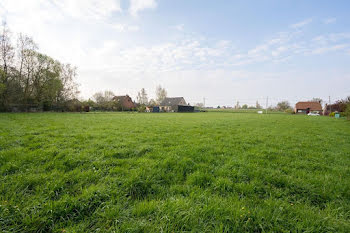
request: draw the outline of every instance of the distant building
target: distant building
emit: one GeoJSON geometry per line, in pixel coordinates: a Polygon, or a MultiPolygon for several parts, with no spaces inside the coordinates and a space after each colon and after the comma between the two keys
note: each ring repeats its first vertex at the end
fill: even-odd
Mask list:
{"type": "Polygon", "coordinates": [[[186,105],[178,105],[178,112],[195,112],[195,108],[194,106],[186,105]]]}
{"type": "Polygon", "coordinates": [[[134,102],[132,100],[130,96],[126,95],[124,96],[117,96],[113,97],[113,100],[117,102],[120,106],[119,106],[123,112],[124,109],[125,110],[131,110],[135,108],[136,108],[136,106],[134,102]]]}
{"type": "Polygon", "coordinates": [[[307,114],[311,112],[319,112],[317,113],[322,114],[322,107],[320,103],[318,102],[300,102],[296,103],[294,111],[296,113],[307,114]]]}
{"type": "Polygon", "coordinates": [[[182,97],[167,97],[161,102],[159,107],[160,111],[165,112],[194,112],[194,106],[190,106],[190,104],[187,104],[184,98],[182,97]]]}
{"type": "Polygon", "coordinates": [[[327,103],[323,111],[323,115],[328,115],[332,112],[345,112],[346,110],[346,106],[347,108],[346,102],[342,101],[338,101],[338,102],[328,105],[327,103]]]}
{"type": "Polygon", "coordinates": [[[164,112],[177,112],[178,110],[178,106],[181,105],[183,106],[187,104],[184,98],[182,97],[166,97],[160,104],[160,110],[164,112]]]}

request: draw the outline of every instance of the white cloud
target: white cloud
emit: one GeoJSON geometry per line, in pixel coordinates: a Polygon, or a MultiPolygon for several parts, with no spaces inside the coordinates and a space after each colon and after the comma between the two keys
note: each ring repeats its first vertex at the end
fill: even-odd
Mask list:
{"type": "Polygon", "coordinates": [[[103,20],[111,16],[112,13],[116,11],[121,11],[120,2],[119,0],[106,0],[102,1],[96,0],[54,0],[50,1],[40,0],[19,0],[15,1],[11,0],[2,0],[1,4],[4,9],[10,14],[17,14],[21,17],[21,14],[28,15],[31,17],[36,17],[36,14],[45,15],[45,12],[49,11],[48,13],[56,12],[50,17],[53,18],[60,14],[74,18],[82,20],[82,19],[93,20],[103,20]]]}
{"type": "Polygon", "coordinates": [[[336,44],[338,45],[333,45],[325,47],[320,47],[313,50],[312,51],[311,53],[314,54],[322,54],[328,52],[333,52],[337,51],[342,50],[344,51],[345,49],[350,48],[350,44],[336,44]]]}
{"type": "Polygon", "coordinates": [[[328,18],[323,21],[325,24],[331,24],[336,22],[336,18],[332,17],[333,18],[328,18]]]}
{"type": "MultiPolygon", "coordinates": [[[[343,33],[323,34],[313,38],[304,37],[303,30],[297,30],[310,23],[311,19],[295,24],[285,31],[277,33],[264,41],[259,41],[253,45],[242,47],[229,40],[205,38],[193,33],[178,33],[182,39],[176,38],[162,38],[156,43],[143,42],[145,38],[137,38],[141,34],[139,26],[134,24],[134,19],[127,21],[122,19],[116,23],[111,14],[121,11],[119,1],[103,1],[89,0],[71,3],[67,0],[60,1],[35,0],[24,0],[15,2],[10,0],[1,0],[0,7],[0,14],[7,14],[9,27],[16,33],[23,32],[33,36],[40,46],[41,51],[64,62],[70,62],[78,67],[78,78],[84,98],[90,97],[93,92],[105,89],[112,89],[117,93],[134,95],[141,86],[151,90],[158,84],[164,84],[169,90],[169,95],[186,95],[189,102],[198,102],[198,96],[206,96],[212,100],[212,104],[227,104],[216,98],[218,93],[214,91],[213,86],[219,89],[223,98],[230,99],[232,94],[232,89],[239,95],[244,95],[244,88],[264,84],[258,77],[265,81],[275,79],[284,75],[283,73],[272,73],[253,71],[247,72],[257,64],[264,64],[282,63],[301,56],[309,56],[337,52],[349,53],[350,33],[343,33]],[[136,38],[132,43],[127,43],[129,39],[136,38]],[[132,37],[128,34],[133,32],[132,37]]],[[[130,0],[129,13],[134,16],[138,15],[140,11],[157,7],[156,1],[142,1],[130,0]]],[[[180,31],[184,29],[184,25],[180,24],[167,29],[175,33],[174,29],[180,31]]],[[[256,95],[265,94],[256,87],[256,95]]],[[[271,86],[275,85],[276,81],[270,81],[271,86]]],[[[289,83],[294,84],[294,80],[289,83]]]]}
{"type": "Polygon", "coordinates": [[[124,32],[128,31],[133,32],[139,31],[139,26],[135,25],[119,24],[113,24],[115,25],[110,26],[114,29],[120,32],[124,32]]]}
{"type": "Polygon", "coordinates": [[[131,15],[136,17],[140,11],[142,11],[146,9],[154,9],[157,7],[157,3],[156,0],[130,0],[130,4],[129,11],[131,15]]]}
{"type": "Polygon", "coordinates": [[[82,19],[82,18],[87,19],[103,20],[104,19],[110,17],[113,12],[117,11],[121,11],[120,3],[119,0],[102,0],[104,1],[96,0],[53,0],[54,4],[58,6],[63,12],[75,18],[82,19]]]}
{"type": "Polygon", "coordinates": [[[179,24],[174,26],[173,27],[173,28],[179,31],[183,31],[184,29],[184,24],[179,24]]]}
{"type": "Polygon", "coordinates": [[[312,19],[306,19],[302,21],[291,25],[291,29],[292,28],[296,29],[301,28],[311,23],[312,21],[312,19]]]}

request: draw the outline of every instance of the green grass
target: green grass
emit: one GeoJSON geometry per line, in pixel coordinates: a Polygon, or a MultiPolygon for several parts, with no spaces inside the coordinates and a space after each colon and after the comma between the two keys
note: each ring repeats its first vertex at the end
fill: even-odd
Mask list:
{"type": "Polygon", "coordinates": [[[350,232],[350,122],[340,119],[281,114],[249,114],[208,112],[183,114],[91,113],[83,114],[75,113],[0,114],[0,232],[189,232],[350,232]]]}

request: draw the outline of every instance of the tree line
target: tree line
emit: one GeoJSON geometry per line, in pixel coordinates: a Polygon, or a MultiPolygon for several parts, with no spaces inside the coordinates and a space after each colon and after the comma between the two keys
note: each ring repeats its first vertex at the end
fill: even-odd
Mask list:
{"type": "Polygon", "coordinates": [[[9,29],[5,22],[1,26],[0,39],[0,111],[30,111],[31,109],[42,110],[69,110],[71,102],[75,99],[78,93],[77,85],[74,80],[76,76],[76,68],[69,64],[62,63],[44,54],[38,52],[38,46],[31,37],[23,34],[19,34],[16,39],[9,29]]]}
{"type": "MultiPolygon", "coordinates": [[[[118,102],[113,99],[116,95],[113,91],[109,90],[101,91],[94,94],[89,100],[81,102],[81,105],[90,107],[94,110],[107,111],[120,111],[124,108],[118,102]]],[[[167,96],[167,92],[166,89],[159,85],[158,85],[155,92],[156,98],[154,99],[149,99],[145,88],[143,88],[138,92],[135,103],[136,104],[134,109],[130,109],[133,110],[144,111],[147,106],[151,107],[159,105],[167,96]]]]}
{"type": "MultiPolygon", "coordinates": [[[[23,34],[19,34],[15,38],[4,21],[1,27],[0,36],[0,111],[42,111],[81,111],[92,108],[96,110],[111,111],[122,109],[118,102],[112,100],[115,95],[112,91],[107,91],[95,93],[88,101],[80,101],[77,99],[78,91],[78,86],[75,81],[77,68],[69,64],[65,64],[46,55],[38,52],[38,46],[32,38],[23,34]]],[[[143,87],[138,93],[136,99],[137,104],[134,110],[142,111],[147,106],[155,106],[160,104],[167,96],[167,92],[165,88],[157,86],[155,99],[149,99],[146,91],[143,87]]],[[[329,107],[329,112],[336,111],[343,112],[350,117],[350,96],[346,99],[338,101],[329,107]]],[[[274,107],[270,107],[269,110],[285,111],[292,112],[292,107],[288,101],[281,101],[274,107]]],[[[239,109],[261,109],[262,107],[257,101],[255,106],[249,106],[245,104],[240,106],[238,101],[234,108],[239,109]]],[[[314,98],[313,101],[322,103],[322,99],[314,98]]],[[[203,103],[199,103],[195,105],[199,107],[204,107],[203,103]]]]}

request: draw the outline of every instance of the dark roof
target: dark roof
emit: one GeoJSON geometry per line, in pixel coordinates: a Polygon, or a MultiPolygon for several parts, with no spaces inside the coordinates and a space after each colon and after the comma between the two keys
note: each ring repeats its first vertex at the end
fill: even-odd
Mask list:
{"type": "Polygon", "coordinates": [[[322,111],[322,107],[320,103],[318,102],[298,102],[298,104],[297,102],[295,106],[297,110],[298,109],[308,109],[308,108],[312,111],[322,111]]]}
{"type": "Polygon", "coordinates": [[[126,98],[131,98],[127,95],[123,96],[115,96],[114,95],[113,100],[117,100],[120,101],[125,99],[126,98]]]}
{"type": "Polygon", "coordinates": [[[179,105],[182,100],[184,100],[185,101],[183,97],[166,97],[160,104],[160,106],[172,106],[179,105]]]}

